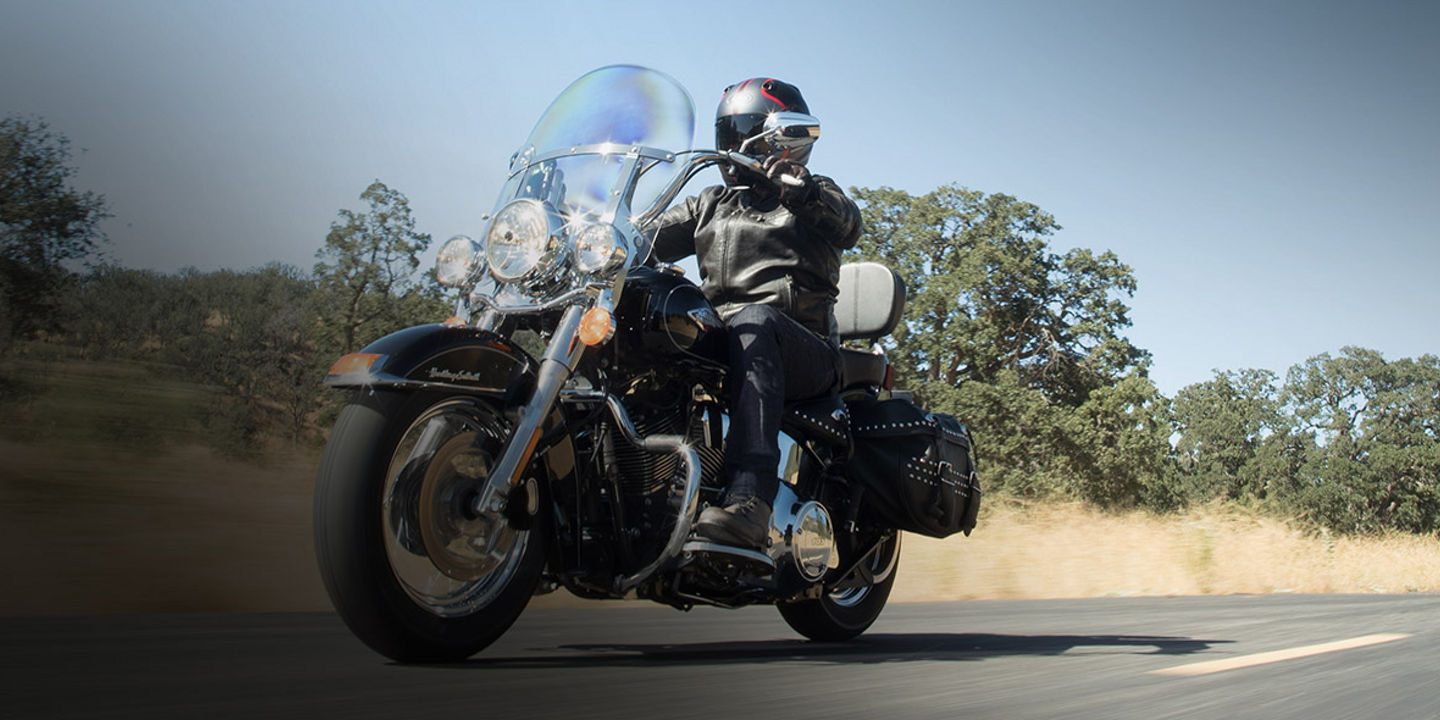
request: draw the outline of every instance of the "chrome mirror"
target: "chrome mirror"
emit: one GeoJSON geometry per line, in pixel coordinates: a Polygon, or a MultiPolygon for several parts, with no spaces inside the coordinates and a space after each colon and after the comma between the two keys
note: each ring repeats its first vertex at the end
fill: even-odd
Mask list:
{"type": "Polygon", "coordinates": [[[763,141],[763,145],[778,150],[795,150],[811,144],[818,139],[820,132],[819,119],[807,114],[794,112],[777,112],[767,115],[762,131],[745,140],[738,149],[741,154],[746,153],[750,145],[763,141]]]}
{"type": "Polygon", "coordinates": [[[768,135],[771,144],[781,149],[798,149],[816,141],[820,134],[820,124],[818,119],[808,114],[793,112],[777,112],[768,116],[764,124],[764,135],[768,135]]]}

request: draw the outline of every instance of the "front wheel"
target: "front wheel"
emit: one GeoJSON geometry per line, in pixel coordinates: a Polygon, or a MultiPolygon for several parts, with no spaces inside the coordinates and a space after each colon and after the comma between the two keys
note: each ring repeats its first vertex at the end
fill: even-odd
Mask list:
{"type": "Polygon", "coordinates": [[[496,640],[517,618],[532,595],[544,563],[546,535],[539,523],[527,530],[516,529],[501,515],[475,512],[470,508],[502,451],[509,430],[498,410],[481,399],[388,391],[362,391],[342,411],[324,453],[316,483],[314,510],[315,547],[323,581],[337,612],[356,636],[376,651],[400,662],[440,662],[464,659],[496,640]]]}
{"type": "Polygon", "coordinates": [[[791,628],[811,640],[833,642],[845,641],[858,636],[870,627],[883,609],[896,579],[900,550],[900,536],[898,531],[882,541],[866,564],[864,572],[819,598],[777,605],[780,615],[791,628]]]}

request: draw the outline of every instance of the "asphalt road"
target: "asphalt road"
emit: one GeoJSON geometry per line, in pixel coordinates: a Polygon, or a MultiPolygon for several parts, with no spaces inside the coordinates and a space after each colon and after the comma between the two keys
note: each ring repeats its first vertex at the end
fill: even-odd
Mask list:
{"type": "Polygon", "coordinates": [[[596,604],[581,610],[531,610],[501,641],[466,663],[447,666],[399,666],[361,646],[332,614],[181,615],[0,619],[0,718],[281,718],[767,718],[1227,718],[1440,718],[1440,596],[1276,596],[892,604],[869,633],[850,643],[824,646],[799,640],[770,608],[682,613],[656,606],[596,604]],[[1282,660],[1256,654],[1316,646],[1356,638],[1375,644],[1282,660]],[[1155,673],[1215,660],[1233,660],[1246,666],[1197,676],[1155,673]]]}

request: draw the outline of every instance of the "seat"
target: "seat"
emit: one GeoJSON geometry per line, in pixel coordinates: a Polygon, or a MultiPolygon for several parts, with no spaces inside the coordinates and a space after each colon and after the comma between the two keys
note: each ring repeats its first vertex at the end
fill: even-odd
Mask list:
{"type": "Polygon", "coordinates": [[[842,388],[846,389],[858,386],[880,386],[884,384],[886,372],[889,364],[884,355],[864,350],[842,347],[842,388]]]}
{"type": "MultiPolygon", "coordinates": [[[[903,317],[906,289],[899,277],[883,264],[872,262],[842,264],[839,280],[839,292],[834,310],[841,340],[874,340],[892,332],[903,317]]],[[[813,438],[840,447],[849,445],[849,412],[836,394],[826,396],[787,404],[782,420],[782,427],[795,435],[813,438]]],[[[878,387],[884,384],[888,363],[884,355],[863,350],[842,347],[842,390],[862,386],[878,387]]]]}

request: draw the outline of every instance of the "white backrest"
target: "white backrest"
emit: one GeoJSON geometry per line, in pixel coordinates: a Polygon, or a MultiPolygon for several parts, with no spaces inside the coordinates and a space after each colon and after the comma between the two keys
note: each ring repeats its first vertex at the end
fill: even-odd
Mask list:
{"type": "Polygon", "coordinates": [[[903,317],[906,291],[903,281],[885,265],[873,262],[842,264],[839,276],[839,292],[834,310],[841,339],[876,339],[892,332],[903,317]]]}

